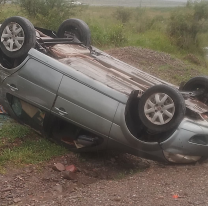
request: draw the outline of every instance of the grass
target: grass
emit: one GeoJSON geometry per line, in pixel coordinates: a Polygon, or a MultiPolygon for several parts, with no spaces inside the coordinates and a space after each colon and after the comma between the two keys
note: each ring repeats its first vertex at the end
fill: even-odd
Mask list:
{"type": "Polygon", "coordinates": [[[8,162],[14,164],[14,165],[35,164],[40,163],[44,161],[49,160],[53,157],[59,156],[65,154],[66,150],[60,146],[51,143],[45,139],[38,139],[36,140],[24,140],[18,147],[8,148],[4,149],[1,153],[0,160],[0,165],[3,165],[8,162]]]}
{"type": "Polygon", "coordinates": [[[173,54],[179,54],[178,48],[170,42],[169,38],[163,33],[159,31],[151,30],[145,32],[144,33],[131,35],[129,33],[129,45],[152,49],[158,51],[165,52],[173,54]]]}
{"type": "Polygon", "coordinates": [[[67,150],[64,148],[50,142],[46,139],[42,138],[36,133],[29,128],[25,126],[19,124],[13,121],[10,121],[2,125],[0,132],[0,172],[3,172],[6,165],[11,164],[18,167],[23,166],[29,164],[37,164],[52,159],[53,157],[60,156],[66,154],[67,150]]]}
{"type": "Polygon", "coordinates": [[[0,139],[4,137],[8,138],[7,139],[7,141],[11,142],[18,138],[22,138],[29,134],[30,133],[30,129],[29,128],[14,122],[13,123],[9,123],[9,122],[5,124],[0,129],[0,139]]]}

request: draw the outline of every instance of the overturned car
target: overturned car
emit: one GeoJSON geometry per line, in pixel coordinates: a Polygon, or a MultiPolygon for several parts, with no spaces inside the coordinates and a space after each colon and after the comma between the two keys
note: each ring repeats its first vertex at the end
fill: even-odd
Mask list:
{"type": "Polygon", "coordinates": [[[63,144],[73,151],[81,152],[103,150],[113,150],[130,153],[141,157],[155,160],[182,163],[194,162],[208,155],[208,78],[204,76],[192,78],[178,88],[171,84],[157,78],[127,64],[90,45],[90,30],[86,23],[78,19],[68,19],[61,24],[57,32],[33,26],[29,20],[19,16],[6,19],[0,27],[0,103],[13,118],[33,128],[42,134],[55,141],[63,144]]]}

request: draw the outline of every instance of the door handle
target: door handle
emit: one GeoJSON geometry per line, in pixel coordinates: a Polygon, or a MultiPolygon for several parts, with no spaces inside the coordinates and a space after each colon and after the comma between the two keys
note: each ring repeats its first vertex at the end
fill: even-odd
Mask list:
{"type": "Polygon", "coordinates": [[[8,87],[10,87],[11,91],[18,91],[18,88],[14,85],[7,84],[8,87]]]}
{"type": "Polygon", "coordinates": [[[55,108],[59,113],[61,115],[68,115],[68,113],[56,107],[55,108]]]}

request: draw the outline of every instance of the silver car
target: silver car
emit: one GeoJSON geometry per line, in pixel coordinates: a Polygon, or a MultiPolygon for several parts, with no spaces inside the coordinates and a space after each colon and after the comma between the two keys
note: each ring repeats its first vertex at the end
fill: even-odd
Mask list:
{"type": "Polygon", "coordinates": [[[182,84],[179,88],[129,65],[90,45],[90,30],[86,23],[78,19],[68,19],[61,24],[57,32],[33,26],[29,20],[19,16],[6,19],[0,27],[0,35],[1,39],[0,46],[0,103],[13,118],[27,125],[56,142],[61,143],[73,151],[81,152],[103,150],[113,150],[133,154],[141,157],[159,161],[166,161],[180,163],[194,162],[208,155],[208,78],[204,76],[192,78],[187,82],[182,84]]]}

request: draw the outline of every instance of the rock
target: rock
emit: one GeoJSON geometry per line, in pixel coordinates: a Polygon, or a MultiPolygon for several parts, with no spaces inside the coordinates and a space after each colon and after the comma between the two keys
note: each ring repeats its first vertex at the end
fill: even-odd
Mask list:
{"type": "Polygon", "coordinates": [[[2,193],[0,197],[2,198],[0,199],[5,199],[7,196],[11,194],[10,191],[5,192],[3,195],[2,193]]]}
{"type": "Polygon", "coordinates": [[[21,202],[21,199],[19,198],[14,198],[13,201],[15,203],[21,202]]]}
{"type": "Polygon", "coordinates": [[[68,165],[70,166],[66,166],[65,169],[66,171],[75,172],[77,171],[77,168],[73,165],[68,165]]]}
{"type": "Polygon", "coordinates": [[[31,176],[30,179],[31,182],[35,182],[35,183],[39,182],[39,179],[35,176],[31,176]]]}
{"type": "Polygon", "coordinates": [[[85,169],[82,169],[82,171],[85,175],[90,176],[90,174],[91,172],[85,169]]]}
{"type": "Polygon", "coordinates": [[[7,187],[7,188],[1,190],[1,192],[5,192],[10,191],[13,189],[11,187],[7,187]]]}
{"type": "Polygon", "coordinates": [[[206,205],[204,203],[206,202],[203,201],[198,201],[193,204],[195,205],[206,205]]]}
{"type": "Polygon", "coordinates": [[[77,175],[74,173],[69,171],[65,171],[61,174],[63,174],[63,178],[69,180],[73,180],[77,179],[77,175]]]}
{"type": "Polygon", "coordinates": [[[63,164],[59,163],[54,163],[53,167],[52,168],[53,170],[58,171],[60,172],[65,170],[65,166],[63,164]]]}
{"type": "Polygon", "coordinates": [[[26,168],[25,171],[27,173],[32,173],[33,170],[32,169],[26,168]]]}
{"type": "Polygon", "coordinates": [[[79,179],[79,183],[86,185],[92,184],[96,182],[97,181],[96,178],[83,177],[79,179]]]}
{"type": "Polygon", "coordinates": [[[117,197],[113,199],[113,200],[118,202],[122,200],[121,199],[120,197],[117,197]]]}
{"type": "Polygon", "coordinates": [[[54,190],[60,193],[64,192],[63,191],[63,186],[61,185],[56,185],[54,188],[54,190]]]}

